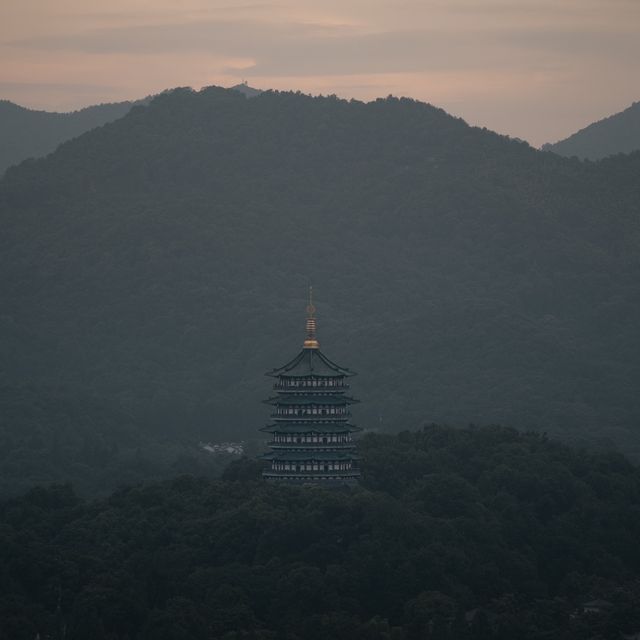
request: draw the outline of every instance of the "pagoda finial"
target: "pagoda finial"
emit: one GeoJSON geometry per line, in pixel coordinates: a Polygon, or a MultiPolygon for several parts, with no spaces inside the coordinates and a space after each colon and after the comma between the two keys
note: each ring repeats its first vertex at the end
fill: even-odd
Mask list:
{"type": "Polygon", "coordinates": [[[309,288],[309,303],[306,308],[307,314],[306,326],[307,336],[303,345],[305,349],[319,349],[319,344],[316,337],[316,328],[315,307],[313,304],[313,289],[311,285],[309,288]]]}

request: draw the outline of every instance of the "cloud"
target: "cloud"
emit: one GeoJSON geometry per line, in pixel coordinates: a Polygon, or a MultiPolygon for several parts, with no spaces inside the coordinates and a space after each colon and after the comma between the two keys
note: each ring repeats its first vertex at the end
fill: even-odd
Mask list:
{"type": "MultiPolygon", "coordinates": [[[[394,91],[451,106],[467,119],[539,141],[571,133],[577,112],[586,120],[637,99],[637,74],[640,57],[640,0],[365,0],[288,0],[233,2],[225,0],[113,0],[107,5],[97,0],[25,0],[19,3],[0,3],[0,56],[3,80],[42,80],[38,102],[45,103],[48,83],[59,81],[60,88],[49,87],[59,101],[85,102],[82,96],[97,94],[102,87],[109,99],[154,92],[174,85],[233,84],[243,76],[256,86],[300,89],[368,99],[394,91]],[[2,20],[6,5],[11,5],[10,20],[2,20]],[[120,94],[112,85],[121,83],[120,94]]],[[[4,93],[21,94],[16,83],[4,93]]]]}
{"type": "Polygon", "coordinates": [[[281,23],[253,20],[200,20],[200,21],[155,25],[140,25],[117,28],[92,29],[79,33],[59,36],[27,38],[6,43],[11,46],[52,51],[73,51],[87,53],[143,53],[192,52],[197,51],[215,54],[232,55],[281,42],[302,44],[309,38],[318,38],[336,36],[340,30],[350,28],[337,25],[330,25],[306,23],[281,23]]]}
{"type": "Polygon", "coordinates": [[[235,19],[231,20],[213,20],[95,29],[63,36],[48,36],[13,41],[10,46],[54,52],[79,52],[92,55],[121,54],[139,55],[200,53],[214,56],[255,60],[255,65],[242,71],[248,76],[340,75],[447,70],[511,70],[517,67],[523,72],[549,68],[567,61],[597,56],[623,61],[640,55],[640,45],[636,34],[617,31],[553,27],[522,27],[518,29],[486,28],[450,30],[431,28],[377,31],[346,24],[328,24],[235,19]]]}

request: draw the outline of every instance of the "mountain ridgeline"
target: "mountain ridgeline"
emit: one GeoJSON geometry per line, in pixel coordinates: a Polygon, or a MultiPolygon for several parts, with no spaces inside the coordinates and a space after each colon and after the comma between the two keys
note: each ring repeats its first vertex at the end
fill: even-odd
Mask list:
{"type": "Polygon", "coordinates": [[[25,159],[44,156],[53,151],[59,144],[94,128],[119,118],[126,114],[135,103],[131,102],[111,103],[96,105],[68,113],[49,112],[28,109],[6,100],[0,100],[0,175],[10,166],[20,163],[25,159]]]}
{"type": "MultiPolygon", "coordinates": [[[[0,254],[2,310],[0,317],[0,381],[8,390],[24,388],[96,398],[158,438],[250,438],[268,417],[260,401],[269,385],[262,372],[285,363],[300,348],[303,336],[305,293],[311,282],[317,295],[319,338],[324,352],[360,373],[353,386],[362,403],[355,411],[355,421],[366,429],[395,431],[433,421],[452,423],[499,423],[551,432],[573,441],[598,443],[640,456],[640,221],[638,217],[640,153],[590,164],[535,150],[525,144],[466,124],[439,109],[412,100],[389,98],[367,103],[268,91],[250,99],[238,92],[212,87],[198,92],[182,88],[161,95],[118,120],[61,145],[51,156],[9,169],[0,184],[0,254]]],[[[46,443],[47,421],[30,424],[46,443]]]]}
{"type": "Polygon", "coordinates": [[[554,152],[567,157],[576,156],[582,159],[596,160],[621,153],[629,153],[640,150],[640,102],[635,102],[625,110],[593,123],[568,137],[555,143],[543,145],[543,149],[554,152]]]}

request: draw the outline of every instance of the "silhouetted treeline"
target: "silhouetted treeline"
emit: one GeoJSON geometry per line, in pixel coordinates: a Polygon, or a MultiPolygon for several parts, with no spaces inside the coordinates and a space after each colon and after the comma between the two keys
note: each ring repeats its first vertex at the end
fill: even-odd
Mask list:
{"type": "Polygon", "coordinates": [[[257,479],[261,465],[246,459],[231,466],[219,482],[185,476],[151,487],[122,489],[103,501],[81,502],[69,487],[36,488],[22,497],[0,503],[0,637],[15,640],[39,638],[152,639],[385,639],[615,639],[640,630],[640,547],[640,470],[618,454],[589,454],[548,441],[545,437],[497,427],[456,430],[431,425],[418,432],[389,436],[367,436],[361,444],[364,484],[352,490],[267,485],[257,479]]]}

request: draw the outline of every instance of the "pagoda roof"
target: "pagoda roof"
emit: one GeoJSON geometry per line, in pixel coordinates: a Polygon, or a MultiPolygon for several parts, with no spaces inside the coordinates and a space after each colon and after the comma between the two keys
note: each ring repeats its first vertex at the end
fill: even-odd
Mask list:
{"type": "Polygon", "coordinates": [[[282,376],[291,377],[345,377],[355,375],[355,372],[340,366],[333,362],[328,358],[317,348],[303,348],[301,352],[293,359],[282,367],[274,369],[266,374],[273,377],[278,377],[282,376]]]}
{"type": "Polygon", "coordinates": [[[361,427],[345,422],[330,422],[322,423],[307,421],[309,422],[286,422],[271,424],[261,428],[260,431],[271,433],[295,434],[302,433],[316,433],[320,434],[329,433],[341,433],[362,431],[361,427]]]}
{"type": "Polygon", "coordinates": [[[262,458],[269,460],[298,461],[317,460],[335,461],[348,460],[356,460],[360,458],[353,453],[349,453],[333,451],[319,451],[307,450],[305,451],[275,451],[264,454],[262,458]]]}
{"type": "Polygon", "coordinates": [[[288,394],[272,397],[262,402],[273,405],[306,405],[313,404],[336,405],[355,404],[361,401],[344,395],[301,394],[297,395],[288,394]]]}

